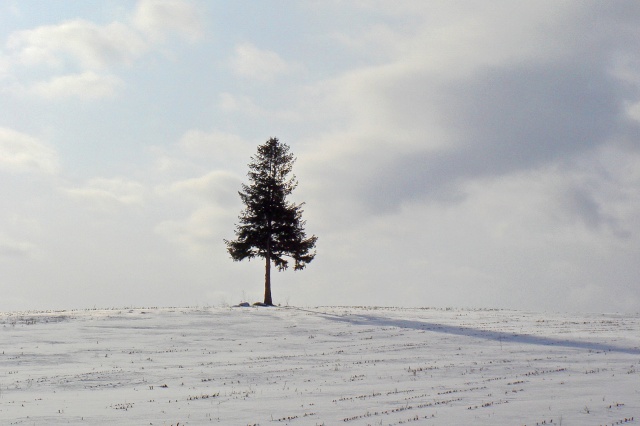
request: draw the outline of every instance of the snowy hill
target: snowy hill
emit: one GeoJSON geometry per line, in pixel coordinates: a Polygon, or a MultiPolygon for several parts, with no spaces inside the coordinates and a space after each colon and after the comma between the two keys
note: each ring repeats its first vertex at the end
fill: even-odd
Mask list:
{"type": "Polygon", "coordinates": [[[498,310],[460,310],[340,307],[300,308],[251,308],[176,308],[0,313],[0,424],[48,425],[53,424],[198,425],[202,424],[377,425],[419,424],[448,425],[488,424],[497,425],[561,424],[566,425],[640,424],[640,315],[585,315],[543,314],[498,310]]]}

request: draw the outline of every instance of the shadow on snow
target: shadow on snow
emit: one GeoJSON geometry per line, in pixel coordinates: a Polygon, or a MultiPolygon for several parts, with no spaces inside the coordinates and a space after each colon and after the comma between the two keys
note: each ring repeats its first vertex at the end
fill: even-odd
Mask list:
{"type": "Polygon", "coordinates": [[[640,347],[627,347],[594,342],[547,337],[524,334],[477,329],[477,328],[447,325],[422,321],[395,319],[369,315],[354,315],[344,316],[314,312],[330,320],[344,322],[356,325],[378,326],[385,327],[394,327],[435,332],[505,342],[509,342],[536,345],[564,347],[590,350],[591,351],[617,352],[638,355],[640,351],[640,347]]]}

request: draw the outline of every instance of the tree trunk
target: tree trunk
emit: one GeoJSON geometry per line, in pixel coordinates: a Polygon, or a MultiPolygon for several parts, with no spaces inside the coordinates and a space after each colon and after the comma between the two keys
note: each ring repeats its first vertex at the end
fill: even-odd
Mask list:
{"type": "Polygon", "coordinates": [[[264,304],[269,306],[273,305],[271,293],[271,287],[270,274],[271,266],[270,253],[268,248],[265,258],[265,285],[264,304]]]}

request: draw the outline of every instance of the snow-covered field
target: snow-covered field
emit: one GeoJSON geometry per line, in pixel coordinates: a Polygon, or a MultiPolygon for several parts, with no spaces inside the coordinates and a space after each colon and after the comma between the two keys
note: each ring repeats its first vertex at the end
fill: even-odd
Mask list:
{"type": "Polygon", "coordinates": [[[299,308],[176,308],[0,313],[0,425],[69,424],[194,425],[204,424],[259,425],[275,424],[306,425],[386,425],[409,424],[460,425],[481,424],[504,425],[585,425],[640,424],[640,315],[588,315],[542,314],[500,310],[461,310],[339,307],[299,308]]]}

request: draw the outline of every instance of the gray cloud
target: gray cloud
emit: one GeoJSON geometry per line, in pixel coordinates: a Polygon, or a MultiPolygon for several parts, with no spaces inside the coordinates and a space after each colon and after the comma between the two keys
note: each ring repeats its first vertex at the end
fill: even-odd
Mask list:
{"type": "MultiPolygon", "coordinates": [[[[624,117],[628,100],[637,98],[639,91],[613,76],[603,58],[578,58],[562,62],[496,67],[479,72],[466,80],[434,83],[426,73],[397,83],[399,94],[413,93],[406,98],[398,97],[392,101],[403,106],[417,127],[421,126],[419,114],[423,113],[433,121],[434,108],[439,125],[449,130],[452,139],[450,144],[438,150],[429,149],[385,159],[379,168],[379,172],[368,182],[363,192],[370,207],[377,211],[387,211],[415,198],[455,199],[459,184],[473,178],[499,176],[522,170],[527,170],[557,161],[569,162],[573,158],[624,135],[638,135],[638,125],[624,117]]],[[[429,138],[428,129],[424,128],[425,140],[429,138]]]]}
{"type": "Polygon", "coordinates": [[[567,212],[575,219],[588,228],[594,230],[605,230],[610,232],[616,236],[622,238],[629,238],[632,234],[629,230],[625,229],[623,224],[606,211],[606,207],[598,200],[594,196],[593,189],[576,187],[572,187],[563,192],[562,204],[567,212]]]}

